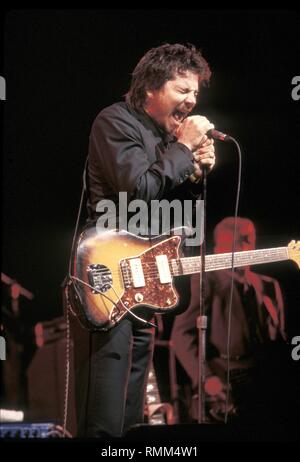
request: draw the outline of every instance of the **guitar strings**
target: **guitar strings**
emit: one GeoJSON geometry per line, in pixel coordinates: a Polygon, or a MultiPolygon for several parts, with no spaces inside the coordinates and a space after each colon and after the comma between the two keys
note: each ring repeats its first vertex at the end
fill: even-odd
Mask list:
{"type": "MultiPolygon", "coordinates": [[[[187,274],[197,273],[201,263],[201,259],[198,257],[184,257],[177,259],[170,259],[177,265],[177,269],[169,268],[172,276],[177,276],[185,274],[186,269],[187,274]],[[194,269],[190,267],[194,265],[194,269]],[[184,269],[183,266],[187,267],[184,269]]],[[[219,254],[217,260],[213,266],[211,260],[215,259],[216,255],[207,256],[206,258],[207,262],[210,262],[210,267],[207,271],[222,269],[226,269],[227,260],[230,256],[231,259],[231,253],[225,253],[223,254],[219,254]]],[[[143,272],[146,277],[159,280],[160,278],[156,262],[148,262],[143,272]]],[[[254,264],[261,262],[265,264],[267,256],[270,258],[275,257],[278,251],[287,250],[286,246],[273,249],[259,249],[255,251],[257,257],[257,252],[273,251],[271,255],[258,255],[261,259],[256,258],[254,264]]],[[[247,252],[236,252],[235,254],[239,261],[235,263],[235,267],[242,266],[246,264],[252,264],[249,261],[249,255],[251,255],[253,251],[247,252]]],[[[115,278],[116,274],[120,280],[123,281],[122,269],[118,268],[117,270],[111,270],[110,272],[115,278]]],[[[101,295],[105,296],[102,292],[89,284],[73,276],[73,277],[101,295]]],[[[300,251],[295,250],[294,253],[296,257],[300,256],[300,251]]],[[[114,302],[107,297],[112,304],[114,302]]],[[[132,275],[129,281],[132,282],[132,275]]]]}

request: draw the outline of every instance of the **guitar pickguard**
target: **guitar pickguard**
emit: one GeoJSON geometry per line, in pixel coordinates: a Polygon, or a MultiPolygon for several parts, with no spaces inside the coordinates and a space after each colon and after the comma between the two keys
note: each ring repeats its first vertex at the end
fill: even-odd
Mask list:
{"type": "Polygon", "coordinates": [[[130,310],[142,304],[159,312],[165,312],[177,306],[179,299],[178,295],[174,287],[172,282],[161,283],[156,262],[156,256],[165,255],[169,261],[178,258],[178,249],[181,239],[179,236],[174,236],[154,246],[139,255],[139,257],[145,279],[145,283],[144,287],[134,287],[133,278],[130,272],[130,259],[122,259],[120,265],[124,282],[125,291],[117,305],[112,311],[112,315],[115,319],[126,313],[126,308],[130,310]],[[127,307],[123,308],[123,303],[127,307]]]}

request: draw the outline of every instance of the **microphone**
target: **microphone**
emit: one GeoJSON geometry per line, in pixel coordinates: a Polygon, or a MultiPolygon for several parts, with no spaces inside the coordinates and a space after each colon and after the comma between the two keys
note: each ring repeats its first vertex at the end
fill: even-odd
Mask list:
{"type": "Polygon", "coordinates": [[[210,129],[206,134],[209,138],[213,138],[213,139],[222,141],[227,142],[232,140],[232,138],[227,134],[226,134],[214,129],[210,129]]]}

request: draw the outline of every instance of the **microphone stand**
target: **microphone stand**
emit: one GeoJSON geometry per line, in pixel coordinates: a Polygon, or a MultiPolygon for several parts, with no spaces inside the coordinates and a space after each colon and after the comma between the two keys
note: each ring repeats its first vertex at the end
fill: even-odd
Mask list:
{"type": "Polygon", "coordinates": [[[198,340],[198,423],[206,423],[205,397],[205,389],[204,391],[205,382],[206,349],[207,317],[205,314],[205,265],[206,243],[206,211],[207,189],[207,169],[203,166],[203,231],[201,249],[200,253],[201,257],[201,264],[199,276],[200,278],[200,292],[199,315],[197,318],[198,340]]]}
{"type": "MultiPolygon", "coordinates": [[[[200,276],[200,286],[199,315],[197,318],[198,340],[198,423],[206,423],[205,394],[206,341],[207,331],[207,317],[205,314],[205,268],[206,242],[206,213],[207,191],[207,170],[203,165],[203,236],[200,254],[201,258],[200,276]]],[[[238,185],[235,210],[235,217],[237,217],[240,192],[241,174],[241,151],[238,142],[232,137],[217,130],[209,130],[207,134],[209,137],[226,142],[233,141],[237,147],[239,158],[238,181],[238,185]]],[[[226,406],[226,420],[227,422],[228,395],[227,393],[226,406]]],[[[230,307],[232,304],[232,292],[231,294],[230,307]]],[[[233,266],[233,255],[232,257],[232,268],[233,266]]],[[[234,243],[235,241],[235,231],[234,233],[234,243]]]]}

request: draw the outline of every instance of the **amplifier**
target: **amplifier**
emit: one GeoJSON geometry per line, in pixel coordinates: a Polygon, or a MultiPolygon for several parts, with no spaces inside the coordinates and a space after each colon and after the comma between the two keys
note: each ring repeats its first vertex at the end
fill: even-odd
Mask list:
{"type": "MultiPolygon", "coordinates": [[[[0,438],[17,438],[15,439],[24,438],[63,438],[64,436],[63,428],[60,426],[53,423],[0,423],[0,438]]],[[[71,436],[69,433],[67,436],[71,436]]]]}

